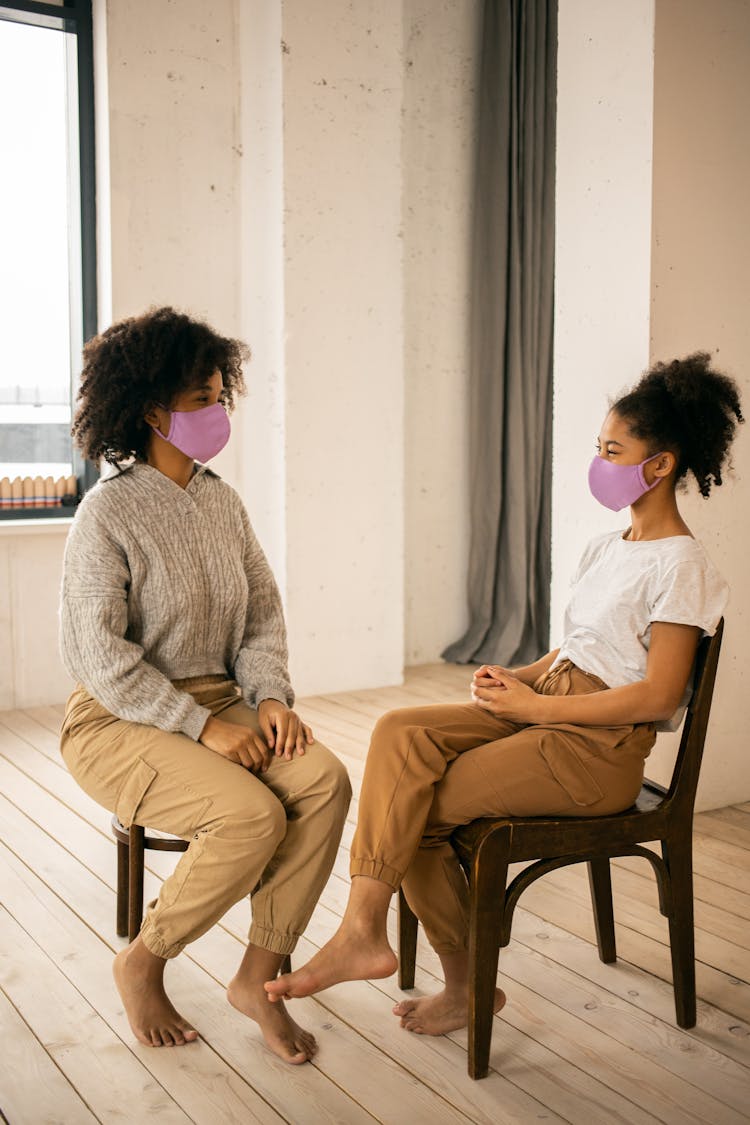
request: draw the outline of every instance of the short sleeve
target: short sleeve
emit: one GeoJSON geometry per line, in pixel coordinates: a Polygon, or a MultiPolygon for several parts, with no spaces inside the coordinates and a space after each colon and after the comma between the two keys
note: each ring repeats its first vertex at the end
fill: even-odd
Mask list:
{"type": "Polygon", "coordinates": [[[660,583],[660,587],[649,610],[649,622],[664,622],[689,625],[700,627],[704,635],[713,635],[727,605],[729,594],[728,585],[709,561],[696,558],[675,562],[666,570],[660,583]]]}

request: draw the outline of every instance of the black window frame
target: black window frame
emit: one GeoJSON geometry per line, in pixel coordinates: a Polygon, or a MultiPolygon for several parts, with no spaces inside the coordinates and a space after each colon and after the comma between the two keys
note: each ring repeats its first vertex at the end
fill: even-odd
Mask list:
{"type": "MultiPolygon", "coordinates": [[[[66,0],[61,4],[44,3],[33,0],[0,0],[0,20],[21,23],[64,31],[76,36],[80,200],[82,335],[84,342],[96,334],[98,322],[97,289],[95,131],[93,34],[92,0],[66,0]]],[[[70,517],[76,509],[62,506],[51,508],[8,508],[0,511],[0,521],[24,519],[49,519],[70,517]]],[[[73,471],[78,481],[81,496],[99,479],[99,469],[73,446],[72,455],[73,471]]]]}

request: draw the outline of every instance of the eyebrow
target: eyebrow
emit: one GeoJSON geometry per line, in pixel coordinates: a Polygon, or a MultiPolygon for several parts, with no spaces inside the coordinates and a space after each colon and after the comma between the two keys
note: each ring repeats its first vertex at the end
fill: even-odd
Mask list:
{"type": "MultiPolygon", "coordinates": [[[[608,446],[615,445],[619,446],[620,448],[624,448],[623,444],[613,439],[609,439],[603,443],[608,446]]],[[[599,437],[597,437],[597,442],[602,445],[602,439],[599,437]]]]}

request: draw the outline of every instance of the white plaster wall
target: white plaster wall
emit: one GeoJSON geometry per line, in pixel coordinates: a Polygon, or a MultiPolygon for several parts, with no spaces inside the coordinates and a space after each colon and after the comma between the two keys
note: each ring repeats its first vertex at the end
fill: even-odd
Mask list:
{"type": "Polygon", "coordinates": [[[469,298],[473,177],[476,139],[475,105],[482,4],[475,0],[405,0],[403,171],[405,437],[405,573],[406,607],[405,664],[437,661],[442,650],[464,632],[468,621],[467,592],[469,529],[468,408],[469,298]]]}
{"type": "Polygon", "coordinates": [[[57,649],[57,614],[63,550],[67,531],[67,521],[54,520],[43,526],[34,526],[34,521],[24,521],[24,528],[0,522],[0,710],[43,705],[64,700],[72,689],[72,682],[62,666],[57,649]]]}
{"type": "Polygon", "coordinates": [[[281,3],[267,0],[244,0],[239,9],[241,168],[240,191],[240,335],[252,346],[252,359],[246,370],[248,395],[234,417],[232,445],[237,451],[238,486],[283,595],[286,591],[286,484],[283,219],[284,213],[282,39],[281,3]]]}
{"type": "Polygon", "coordinates": [[[649,361],[649,334],[654,0],[562,0],[559,10],[553,457],[551,646],[559,644],[570,579],[586,542],[594,535],[624,525],[622,514],[609,513],[589,495],[586,475],[608,399],[636,380],[649,361]]]}
{"type": "Polygon", "coordinates": [[[240,149],[238,101],[239,67],[235,0],[109,0],[107,8],[112,246],[112,310],[115,319],[142,311],[149,304],[176,304],[213,321],[227,331],[237,324],[238,270],[238,202],[240,149]]]}
{"type": "MultiPolygon", "coordinates": [[[[746,312],[750,290],[750,228],[747,221],[747,201],[750,196],[750,150],[747,143],[747,106],[750,95],[750,6],[729,0],[716,0],[710,5],[694,0],[657,0],[654,120],[654,207],[651,344],[654,361],[703,349],[715,354],[716,365],[737,378],[744,396],[745,413],[750,415],[750,321],[746,312]]],[[[701,539],[731,588],[721,660],[698,796],[698,808],[713,808],[750,799],[745,730],[750,679],[744,649],[750,611],[747,571],[750,531],[745,515],[750,507],[750,439],[741,429],[734,450],[735,473],[704,502],[693,487],[681,505],[692,531],[701,539]]],[[[675,747],[662,739],[657,759],[662,774],[670,769],[675,747]]]]}
{"type": "Polygon", "coordinates": [[[401,116],[403,81],[401,5],[362,0],[355,5],[345,0],[283,0],[283,17],[285,396],[286,427],[287,573],[286,603],[293,679],[300,693],[398,682],[403,670],[403,485],[403,364],[401,204],[401,116]]]}

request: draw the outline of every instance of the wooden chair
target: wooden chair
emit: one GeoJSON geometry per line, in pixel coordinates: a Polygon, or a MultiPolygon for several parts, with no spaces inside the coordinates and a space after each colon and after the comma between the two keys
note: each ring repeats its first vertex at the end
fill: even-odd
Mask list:
{"type": "Polygon", "coordinates": [[[111,824],[117,843],[117,888],[116,931],[119,936],[127,936],[130,942],[134,940],[141,928],[143,912],[144,849],[183,852],[188,849],[188,841],[175,837],[150,836],[143,827],[135,824],[126,829],[113,814],[111,824]]]}
{"type": "MultiPolygon", "coordinates": [[[[600,817],[513,817],[477,820],[457,830],[451,839],[468,878],[470,890],[469,949],[470,966],[468,1074],[475,1079],[487,1076],[499,950],[510,942],[513,910],[522,892],[541,875],[573,863],[587,862],[600,960],[607,963],[616,961],[616,950],[609,859],[627,855],[642,856],[652,864],[657,880],[661,913],[668,918],[677,1025],[686,1029],[696,1024],[696,1014],[692,860],[692,825],[694,804],[723,630],[723,618],[714,636],[700,642],[696,662],[693,694],[686,716],[669,790],[646,780],[634,806],[624,812],[600,817]],[[508,864],[535,859],[507,885],[508,864]],[[641,845],[649,840],[660,842],[662,857],[641,845]]],[[[416,954],[417,920],[399,891],[399,987],[413,988],[416,954]]]]}
{"type": "MultiPolygon", "coordinates": [[[[111,823],[113,833],[117,842],[117,885],[116,930],[118,936],[126,936],[132,942],[140,931],[143,915],[143,893],[145,850],[183,852],[187,850],[189,842],[178,837],[151,835],[141,826],[134,824],[126,829],[114,814],[111,823]]],[[[279,971],[283,973],[291,971],[291,958],[287,955],[284,959],[279,971]]]]}

